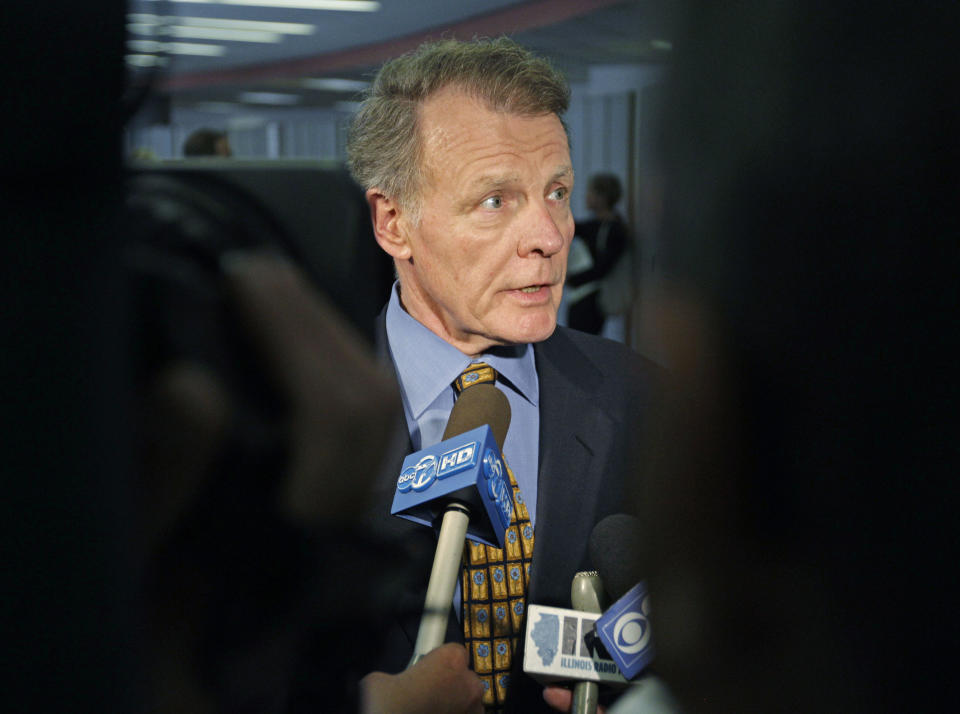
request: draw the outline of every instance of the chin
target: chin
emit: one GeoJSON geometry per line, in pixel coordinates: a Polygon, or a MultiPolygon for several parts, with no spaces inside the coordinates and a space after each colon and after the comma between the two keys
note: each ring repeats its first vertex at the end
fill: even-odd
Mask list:
{"type": "Polygon", "coordinates": [[[514,344],[533,343],[544,341],[552,335],[556,328],[556,312],[532,316],[524,316],[511,327],[515,328],[510,331],[514,339],[508,340],[514,344]]]}

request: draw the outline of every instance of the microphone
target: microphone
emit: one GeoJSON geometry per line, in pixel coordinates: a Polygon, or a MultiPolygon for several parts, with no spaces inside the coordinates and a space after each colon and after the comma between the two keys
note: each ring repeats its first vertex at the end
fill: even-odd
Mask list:
{"type": "Polygon", "coordinates": [[[460,565],[465,538],[503,548],[505,532],[513,518],[513,506],[509,478],[502,457],[502,447],[510,421],[510,407],[505,394],[491,384],[479,384],[464,390],[455,403],[440,443],[407,456],[398,479],[391,514],[433,527],[439,522],[438,541],[425,599],[424,608],[410,666],[443,643],[460,565]]]}
{"type": "Polygon", "coordinates": [[[625,514],[614,514],[603,519],[593,528],[588,545],[591,562],[596,565],[608,594],[616,602],[596,621],[596,634],[627,679],[633,679],[648,666],[654,656],[649,618],[650,606],[646,586],[639,574],[641,564],[640,553],[640,528],[638,519],[625,514]]]}
{"type": "MultiPolygon", "coordinates": [[[[571,588],[571,603],[574,610],[587,613],[600,614],[603,610],[601,602],[602,594],[602,587],[599,575],[596,571],[582,571],[575,574],[571,588]]],[[[599,693],[598,683],[592,681],[578,681],[574,688],[572,703],[572,714],[595,714],[597,710],[599,693]]]]}
{"type": "Polygon", "coordinates": [[[639,522],[631,516],[617,514],[603,519],[594,527],[588,542],[589,561],[598,568],[595,572],[579,573],[574,577],[571,598],[574,609],[565,609],[533,604],[528,607],[523,671],[543,684],[565,680],[576,680],[572,712],[595,712],[597,694],[593,688],[601,684],[622,689],[629,685],[629,690],[617,703],[616,710],[657,714],[679,714],[680,710],[666,686],[657,678],[649,673],[637,676],[653,658],[653,651],[649,644],[648,610],[645,587],[640,578],[639,522]],[[598,618],[596,613],[602,612],[603,593],[621,598],[598,618]],[[604,638],[603,623],[610,619],[617,636],[604,638]],[[643,590],[639,604],[633,597],[638,588],[643,590]],[[625,602],[631,606],[625,611],[617,610],[625,602]]]}
{"type": "Polygon", "coordinates": [[[638,573],[636,520],[624,515],[604,517],[594,528],[588,542],[589,562],[598,568],[594,578],[574,577],[574,584],[580,592],[571,594],[575,610],[534,604],[528,605],[524,655],[524,672],[544,684],[560,681],[586,680],[602,684],[622,687],[630,683],[596,633],[597,613],[603,611],[592,608],[592,612],[580,611],[584,604],[581,598],[591,597],[582,590],[587,585],[602,588],[613,597],[618,597],[634,583],[638,573]]]}
{"type": "Polygon", "coordinates": [[[571,591],[572,609],[533,604],[528,606],[524,648],[523,671],[543,684],[561,681],[589,682],[622,687],[629,683],[616,664],[602,648],[594,632],[595,621],[602,610],[601,584],[597,573],[578,573],[573,579],[571,591]]]}
{"type": "Polygon", "coordinates": [[[617,600],[642,579],[641,575],[640,522],[636,517],[621,513],[606,516],[595,525],[588,540],[588,553],[590,562],[597,570],[601,577],[604,588],[611,601],[617,600]]]}

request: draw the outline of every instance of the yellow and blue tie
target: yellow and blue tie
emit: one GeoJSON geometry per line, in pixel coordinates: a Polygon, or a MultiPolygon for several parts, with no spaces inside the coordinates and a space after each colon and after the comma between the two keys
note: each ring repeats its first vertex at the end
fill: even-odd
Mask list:
{"type": "MultiPolygon", "coordinates": [[[[530,566],[534,544],[533,527],[513,472],[507,464],[514,502],[514,517],[505,534],[503,549],[467,541],[464,552],[462,575],[462,617],[465,644],[470,654],[470,665],[484,684],[484,706],[489,709],[499,708],[506,700],[512,661],[523,627],[530,566]]],[[[458,394],[473,385],[496,382],[497,372],[484,362],[470,365],[453,383],[458,394]]]]}

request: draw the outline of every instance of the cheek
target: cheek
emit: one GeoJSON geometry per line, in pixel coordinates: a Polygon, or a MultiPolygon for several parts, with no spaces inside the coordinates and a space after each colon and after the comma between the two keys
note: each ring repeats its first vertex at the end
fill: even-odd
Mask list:
{"type": "Polygon", "coordinates": [[[518,268],[510,263],[517,253],[513,248],[497,245],[488,245],[470,253],[468,257],[462,260],[461,269],[462,280],[461,289],[472,294],[477,299],[494,297],[508,280],[505,278],[518,268]]]}
{"type": "MultiPolygon", "coordinates": [[[[444,286],[458,281],[462,267],[459,260],[459,253],[452,249],[442,232],[431,231],[420,236],[418,241],[413,244],[413,261],[423,278],[430,283],[437,286],[444,286]]],[[[423,221],[431,220],[429,216],[424,216],[423,221]]]]}
{"type": "Polygon", "coordinates": [[[487,264],[471,258],[468,250],[438,255],[433,255],[430,264],[426,268],[428,279],[433,286],[437,297],[451,309],[461,314],[479,314],[489,307],[495,281],[498,271],[487,264]]]}

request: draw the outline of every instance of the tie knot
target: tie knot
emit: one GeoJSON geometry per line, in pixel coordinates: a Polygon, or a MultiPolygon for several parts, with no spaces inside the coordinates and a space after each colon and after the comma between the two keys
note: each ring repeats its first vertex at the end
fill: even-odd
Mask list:
{"type": "Polygon", "coordinates": [[[475,363],[468,366],[457,378],[453,384],[458,394],[468,387],[483,383],[492,383],[496,381],[497,373],[492,367],[485,363],[475,363]]]}

